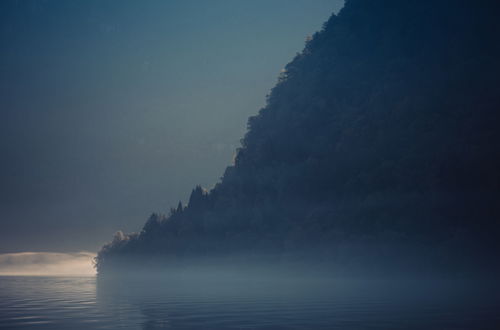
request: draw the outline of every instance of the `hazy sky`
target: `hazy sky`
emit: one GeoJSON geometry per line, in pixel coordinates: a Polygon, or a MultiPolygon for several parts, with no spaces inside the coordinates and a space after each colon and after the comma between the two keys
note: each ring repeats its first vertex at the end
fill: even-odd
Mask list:
{"type": "Polygon", "coordinates": [[[177,0],[146,1],[32,0],[15,1],[3,0],[0,4],[0,222],[0,253],[26,251],[96,251],[117,230],[138,231],[151,212],[166,212],[180,200],[185,201],[196,183],[209,188],[217,181],[232,158],[246,127],[246,120],[264,105],[265,97],[276,81],[280,70],[303,48],[306,36],[321,28],[322,23],[342,6],[344,0],[177,0]]]}

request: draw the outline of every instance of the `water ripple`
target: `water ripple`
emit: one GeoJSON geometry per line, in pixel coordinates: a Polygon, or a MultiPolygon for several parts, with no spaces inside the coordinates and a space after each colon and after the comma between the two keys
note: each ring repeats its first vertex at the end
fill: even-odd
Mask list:
{"type": "Polygon", "coordinates": [[[136,283],[98,282],[95,277],[0,277],[0,329],[233,329],[442,329],[491,329],[500,328],[499,299],[496,291],[475,289],[462,293],[454,287],[446,288],[442,285],[429,286],[427,290],[413,289],[411,285],[403,285],[397,290],[384,290],[382,285],[369,283],[341,282],[312,286],[304,282],[287,285],[272,283],[246,284],[210,283],[205,284],[161,282],[136,283]]]}

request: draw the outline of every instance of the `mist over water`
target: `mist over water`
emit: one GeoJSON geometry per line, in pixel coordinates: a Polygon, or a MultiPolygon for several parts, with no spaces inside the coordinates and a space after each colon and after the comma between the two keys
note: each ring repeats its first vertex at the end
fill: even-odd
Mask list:
{"type": "Polygon", "coordinates": [[[93,263],[94,254],[89,252],[67,253],[43,252],[23,252],[19,253],[10,253],[0,254],[0,276],[5,276],[7,275],[14,276],[88,276],[96,273],[93,263]]]}
{"type": "Polygon", "coordinates": [[[475,281],[443,281],[334,279],[316,276],[280,273],[260,277],[236,272],[224,275],[224,271],[214,272],[186,268],[181,271],[153,275],[122,277],[0,277],[0,328],[11,329],[33,328],[39,329],[318,329],[494,329],[500,326],[498,287],[490,283],[475,281]]]}
{"type": "Polygon", "coordinates": [[[274,64],[270,41],[289,53],[283,36],[291,36],[308,12],[282,0],[252,8],[233,1],[192,3],[163,1],[166,7],[123,3],[60,6],[35,0],[40,9],[7,4],[6,24],[0,24],[7,56],[0,64],[0,94],[6,91],[5,137],[3,181],[0,241],[2,251],[40,250],[67,251],[79,246],[93,250],[111,228],[123,228],[95,254],[34,252],[0,254],[0,329],[353,329],[500,330],[500,262],[500,202],[500,91],[499,2],[493,0],[387,1],[350,0],[305,41],[304,48],[284,66],[274,64]],[[261,93],[268,78],[259,76],[260,60],[283,69],[261,108],[244,93],[261,93]],[[239,147],[234,145],[243,128],[236,112],[252,113],[239,147]],[[139,229],[137,217],[158,207],[168,212],[153,213],[139,229]],[[187,200],[180,194],[196,184],[187,200]],[[282,28],[286,33],[267,39],[282,28]]]}

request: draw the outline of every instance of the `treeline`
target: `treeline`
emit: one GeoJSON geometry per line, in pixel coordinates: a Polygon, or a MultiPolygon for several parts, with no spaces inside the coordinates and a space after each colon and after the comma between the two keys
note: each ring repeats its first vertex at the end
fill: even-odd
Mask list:
{"type": "Polygon", "coordinates": [[[382,1],[348,0],[339,15],[333,15],[286,67],[267,99],[267,105],[248,121],[248,129],[233,165],[226,169],[219,183],[209,193],[198,186],[192,192],[187,207],[180,204],[166,216],[153,213],[139,234],[124,235],[120,233],[100,251],[96,260],[98,271],[103,272],[132,256],[158,261],[220,255],[274,255],[280,260],[312,258],[324,264],[333,263],[349,269],[409,269],[422,268],[458,272],[499,270],[495,257],[499,253],[500,203],[500,42],[499,3],[495,1],[441,0],[386,0],[382,1]]]}

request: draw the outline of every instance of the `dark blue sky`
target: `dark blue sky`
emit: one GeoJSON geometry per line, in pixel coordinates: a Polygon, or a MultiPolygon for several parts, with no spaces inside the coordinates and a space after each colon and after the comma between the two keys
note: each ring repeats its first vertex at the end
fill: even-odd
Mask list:
{"type": "Polygon", "coordinates": [[[343,0],[251,0],[105,1],[5,0],[0,2],[0,149],[1,153],[0,178],[0,252],[97,250],[117,230],[138,231],[151,212],[165,212],[180,200],[185,200],[196,183],[209,188],[216,182],[231,159],[245,131],[247,118],[264,105],[265,97],[276,81],[280,70],[302,49],[306,37],[321,28],[322,23],[342,6],[343,0]]]}

